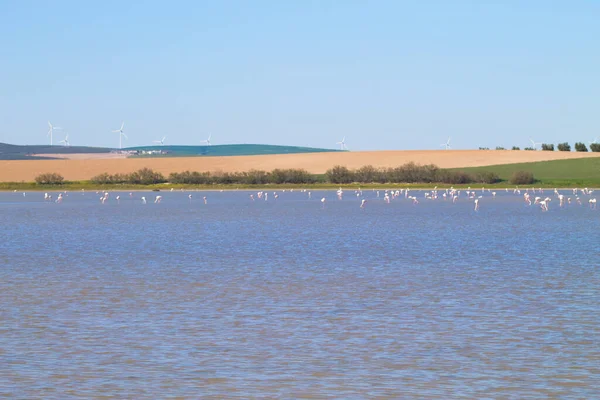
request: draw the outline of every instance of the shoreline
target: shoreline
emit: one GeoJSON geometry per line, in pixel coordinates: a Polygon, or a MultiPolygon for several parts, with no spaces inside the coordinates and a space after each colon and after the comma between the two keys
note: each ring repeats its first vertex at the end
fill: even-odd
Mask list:
{"type": "Polygon", "coordinates": [[[38,192],[51,191],[55,192],[108,191],[149,192],[149,191],[162,192],[179,191],[210,191],[214,192],[227,191],[264,191],[273,190],[277,191],[286,190],[336,190],[340,188],[347,190],[398,190],[402,189],[419,190],[444,190],[453,188],[460,190],[470,189],[475,192],[482,189],[497,190],[513,190],[517,189],[524,190],[532,189],[557,190],[587,189],[600,190],[600,186],[587,185],[552,185],[541,183],[530,185],[507,185],[503,182],[498,184],[459,184],[455,185],[443,184],[403,184],[397,183],[385,185],[379,184],[341,184],[303,185],[299,184],[261,185],[174,185],[167,184],[149,185],[137,185],[133,186],[121,185],[91,186],[75,184],[51,185],[23,184],[19,183],[14,185],[2,184],[0,188],[0,192],[38,192]]]}

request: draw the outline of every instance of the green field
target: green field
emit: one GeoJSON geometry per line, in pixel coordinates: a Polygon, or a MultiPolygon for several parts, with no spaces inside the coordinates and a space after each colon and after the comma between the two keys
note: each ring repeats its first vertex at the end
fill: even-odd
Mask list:
{"type": "Polygon", "coordinates": [[[593,186],[600,187],[600,157],[596,158],[588,158],[527,163],[509,164],[493,166],[455,169],[471,173],[486,171],[495,172],[502,179],[504,184],[509,181],[512,174],[516,171],[525,171],[532,172],[536,180],[541,185],[549,187],[554,186],[566,187],[587,186],[593,186]]]}

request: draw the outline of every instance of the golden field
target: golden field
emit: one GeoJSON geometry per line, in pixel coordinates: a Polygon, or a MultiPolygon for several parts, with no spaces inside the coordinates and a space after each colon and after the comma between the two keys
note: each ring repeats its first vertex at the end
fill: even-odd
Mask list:
{"type": "Polygon", "coordinates": [[[50,160],[0,161],[0,182],[31,182],[39,173],[54,172],[59,173],[67,180],[73,181],[86,180],[102,173],[130,173],[146,166],[167,176],[172,172],[195,171],[209,171],[236,172],[254,169],[269,171],[278,168],[302,168],[311,173],[323,173],[328,169],[336,165],[342,165],[352,169],[367,165],[378,167],[394,167],[410,162],[422,164],[434,164],[442,168],[456,168],[580,158],[593,157],[600,157],[600,153],[555,152],[543,151],[477,150],[420,150],[416,151],[378,151],[315,153],[272,155],[217,157],[175,157],[153,158],[115,158],[114,156],[93,154],[87,155],[70,155],[70,159],[50,160]]]}

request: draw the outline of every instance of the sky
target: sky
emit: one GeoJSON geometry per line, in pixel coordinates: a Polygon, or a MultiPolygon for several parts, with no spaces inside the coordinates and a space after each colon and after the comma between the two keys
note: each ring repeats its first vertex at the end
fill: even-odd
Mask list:
{"type": "Polygon", "coordinates": [[[298,0],[82,1],[2,0],[0,4],[0,142],[19,144],[49,144],[47,121],[64,128],[64,132],[55,132],[55,143],[68,133],[72,145],[118,147],[118,134],[110,132],[125,122],[126,146],[147,145],[166,136],[165,144],[198,145],[212,133],[212,144],[253,143],[333,148],[344,137],[349,150],[438,149],[450,136],[452,149],[527,146],[531,137],[537,142],[588,142],[600,135],[600,1],[385,0],[298,0]]]}

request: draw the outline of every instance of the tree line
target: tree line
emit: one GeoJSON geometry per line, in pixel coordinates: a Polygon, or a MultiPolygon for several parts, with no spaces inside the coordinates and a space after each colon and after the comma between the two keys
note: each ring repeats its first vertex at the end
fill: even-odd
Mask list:
{"type": "MultiPolygon", "coordinates": [[[[166,183],[177,184],[202,185],[223,185],[230,184],[253,185],[284,184],[303,184],[326,183],[334,184],[369,183],[399,183],[482,184],[492,184],[502,181],[494,171],[480,171],[472,173],[459,170],[442,169],[433,164],[421,165],[411,162],[394,168],[379,168],[369,165],[357,169],[351,170],[344,166],[339,165],[327,170],[324,175],[314,175],[303,169],[275,169],[269,172],[260,170],[252,170],[245,172],[208,172],[188,171],[173,173],[166,177],[161,173],[148,168],[144,168],[134,172],[125,174],[112,174],[104,173],[91,178],[90,183],[100,185],[112,184],[149,185],[166,183]]],[[[49,185],[58,185],[64,183],[64,179],[61,175],[53,173],[39,175],[35,180],[38,184],[49,185]]],[[[509,181],[514,184],[529,184],[534,182],[533,174],[523,171],[517,171],[509,181]]]]}
{"type": "MultiPolygon", "coordinates": [[[[575,142],[574,147],[576,152],[600,152],[600,143],[590,143],[589,148],[582,142],[575,142]]],[[[557,151],[563,151],[570,152],[572,148],[568,142],[563,142],[556,145],[557,151]]],[[[541,143],[541,151],[555,151],[555,147],[554,144],[546,143],[541,143]]],[[[526,150],[533,151],[536,149],[532,147],[526,147],[522,150],[526,150]]],[[[513,146],[510,150],[521,150],[519,146],[513,146]]],[[[504,147],[498,146],[494,150],[506,150],[504,147]]],[[[479,147],[479,150],[491,150],[487,147],[479,147]]]]}

